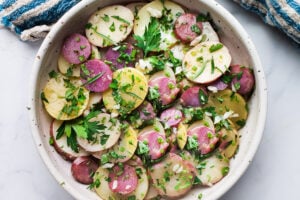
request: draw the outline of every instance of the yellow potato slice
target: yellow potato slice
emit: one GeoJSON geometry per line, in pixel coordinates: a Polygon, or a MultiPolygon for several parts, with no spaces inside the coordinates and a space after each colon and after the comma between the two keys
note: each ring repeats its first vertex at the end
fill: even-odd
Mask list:
{"type": "Polygon", "coordinates": [[[177,135],[176,134],[177,143],[179,147],[179,148],[183,150],[186,144],[187,140],[187,125],[186,125],[181,122],[180,122],[178,126],[177,135]]]}
{"type": "Polygon", "coordinates": [[[61,53],[58,59],[58,69],[62,74],[67,75],[65,74],[70,73],[70,76],[76,77],[80,77],[80,67],[79,65],[75,65],[68,62],[62,55],[61,53]]]}
{"type": "Polygon", "coordinates": [[[231,56],[227,47],[222,44],[218,42],[213,41],[211,42],[205,42],[201,43],[190,50],[185,54],[183,62],[183,70],[187,78],[192,81],[197,83],[204,84],[209,83],[215,80],[221,76],[229,68],[231,61],[231,56]]]}
{"type": "Polygon", "coordinates": [[[78,79],[69,79],[70,84],[75,88],[72,93],[77,100],[79,91],[81,91],[83,96],[85,97],[82,102],[78,102],[76,107],[77,111],[73,110],[72,112],[63,112],[63,109],[65,109],[71,105],[71,101],[67,101],[66,96],[70,92],[70,88],[65,80],[68,80],[68,78],[58,74],[56,78],[51,78],[47,83],[43,90],[43,94],[46,100],[43,100],[46,109],[50,116],[56,119],[61,120],[70,120],[76,118],[81,115],[86,108],[88,104],[89,100],[89,91],[82,87],[81,88],[82,82],[78,79]]]}
{"type": "Polygon", "coordinates": [[[99,195],[101,199],[106,200],[111,200],[111,199],[115,200],[120,199],[120,197],[117,193],[113,192],[110,190],[108,181],[107,181],[109,177],[109,173],[108,169],[100,167],[99,167],[95,173],[93,177],[93,181],[95,182],[99,182],[100,183],[99,187],[96,187],[94,188],[95,192],[99,195]]]}
{"type": "Polygon", "coordinates": [[[144,100],[147,94],[148,90],[148,83],[146,77],[138,70],[134,68],[124,68],[118,70],[113,73],[113,82],[116,81],[117,83],[117,89],[114,89],[116,91],[113,95],[113,89],[108,90],[103,93],[103,102],[106,108],[112,112],[116,113],[120,113],[124,114],[129,113],[140,105],[144,100]],[[121,101],[116,103],[116,94],[120,97],[117,99],[121,101]]]}
{"type": "Polygon", "coordinates": [[[129,126],[127,130],[121,134],[120,138],[117,144],[114,145],[110,151],[114,151],[117,154],[123,158],[121,158],[113,160],[109,160],[114,163],[122,162],[126,162],[128,160],[133,156],[135,151],[137,147],[138,142],[137,137],[137,133],[133,128],[129,126]]]}
{"type": "Polygon", "coordinates": [[[216,108],[216,112],[221,115],[228,111],[232,111],[236,114],[238,115],[238,116],[230,118],[230,119],[233,123],[237,129],[238,129],[242,128],[246,121],[248,116],[248,113],[247,104],[244,98],[240,95],[228,89],[214,93],[210,93],[209,96],[207,106],[212,106],[216,108]]]}
{"type": "Polygon", "coordinates": [[[228,146],[225,147],[225,149],[220,149],[220,151],[225,157],[229,159],[234,156],[238,148],[240,140],[238,131],[237,131],[232,123],[233,122],[230,122],[231,126],[231,128],[232,129],[228,130],[224,128],[223,127],[220,131],[221,135],[221,145],[224,141],[224,143],[228,143],[228,146]]]}
{"type": "Polygon", "coordinates": [[[133,14],[130,9],[124,6],[118,5],[109,6],[95,12],[90,18],[87,24],[86,35],[89,41],[94,45],[100,47],[104,47],[111,46],[120,42],[126,39],[131,32],[133,27],[133,22],[134,18],[133,14]]]}

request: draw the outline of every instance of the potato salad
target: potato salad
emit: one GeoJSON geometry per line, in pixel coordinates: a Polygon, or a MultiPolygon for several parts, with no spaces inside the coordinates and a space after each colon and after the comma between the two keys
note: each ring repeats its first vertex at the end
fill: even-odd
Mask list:
{"type": "Polygon", "coordinates": [[[230,161],[238,151],[240,136],[239,130],[246,124],[248,115],[247,102],[251,97],[255,82],[251,68],[240,63],[232,63],[232,55],[220,37],[209,13],[195,13],[172,1],[155,0],[149,3],[137,2],[126,5],[113,5],[98,9],[89,19],[82,31],[68,35],[62,43],[60,54],[53,62],[57,62],[57,70],[49,71],[49,79],[41,92],[41,99],[47,112],[53,119],[50,128],[50,143],[65,160],[71,163],[70,174],[79,184],[86,184],[87,189],[95,192],[102,200],[131,200],[180,198],[196,187],[212,187],[230,172],[230,161]]]}

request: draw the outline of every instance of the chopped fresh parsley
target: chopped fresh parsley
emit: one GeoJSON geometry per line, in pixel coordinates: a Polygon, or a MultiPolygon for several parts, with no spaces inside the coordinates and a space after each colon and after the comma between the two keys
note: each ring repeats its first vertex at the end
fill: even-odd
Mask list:
{"type": "Polygon", "coordinates": [[[110,22],[108,21],[110,20],[108,15],[106,14],[105,13],[103,17],[100,18],[104,21],[106,22],[110,22]]]}
{"type": "Polygon", "coordinates": [[[198,146],[199,146],[197,139],[197,137],[195,136],[189,136],[187,139],[187,150],[191,150],[194,151],[198,150],[198,146]]]}
{"type": "Polygon", "coordinates": [[[226,176],[229,172],[229,167],[223,167],[221,171],[223,176],[226,176]]]}
{"type": "Polygon", "coordinates": [[[245,126],[246,122],[246,120],[242,119],[240,120],[239,120],[235,123],[241,127],[245,126]]]}
{"type": "Polygon", "coordinates": [[[55,80],[58,76],[58,73],[53,70],[52,71],[48,73],[49,77],[51,78],[55,78],[55,80]]]}
{"type": "Polygon", "coordinates": [[[94,183],[91,183],[88,187],[88,189],[93,190],[91,189],[98,188],[99,188],[101,184],[100,180],[101,179],[97,178],[92,182],[94,183]]]}
{"type": "Polygon", "coordinates": [[[40,96],[42,101],[43,101],[47,103],[49,103],[49,102],[45,96],[44,91],[43,93],[42,91],[40,96]]]}
{"type": "Polygon", "coordinates": [[[115,30],[115,26],[114,21],[109,28],[111,32],[114,32],[115,30]]]}
{"type": "Polygon", "coordinates": [[[149,150],[149,147],[147,142],[146,141],[140,142],[142,141],[139,141],[137,150],[137,154],[140,155],[148,154],[149,150]]]}
{"type": "Polygon", "coordinates": [[[191,26],[191,28],[192,32],[193,32],[199,35],[201,34],[201,29],[196,25],[198,24],[195,24],[191,26]]]}
{"type": "Polygon", "coordinates": [[[136,46],[143,50],[145,58],[147,56],[149,52],[158,50],[160,45],[161,35],[160,31],[160,27],[159,23],[157,19],[153,17],[151,17],[151,21],[150,22],[146,28],[143,36],[134,35],[134,38],[137,42],[136,46]]]}

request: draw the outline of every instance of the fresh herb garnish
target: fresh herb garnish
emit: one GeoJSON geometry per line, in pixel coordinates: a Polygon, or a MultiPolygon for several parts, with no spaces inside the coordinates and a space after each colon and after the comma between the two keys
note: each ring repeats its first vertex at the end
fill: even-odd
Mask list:
{"type": "Polygon", "coordinates": [[[160,27],[159,23],[157,19],[153,17],[151,17],[151,21],[150,22],[146,28],[143,36],[134,35],[134,38],[137,42],[136,46],[143,50],[145,58],[147,56],[149,52],[158,50],[160,45],[161,35],[160,31],[160,27]]]}
{"type": "Polygon", "coordinates": [[[228,174],[229,172],[229,167],[223,167],[222,170],[222,175],[224,176],[228,174]]]}
{"type": "Polygon", "coordinates": [[[111,32],[114,32],[115,30],[115,26],[114,21],[109,28],[111,32]]]}
{"type": "Polygon", "coordinates": [[[102,20],[106,22],[109,22],[109,16],[107,14],[103,14],[105,15],[101,17],[102,20]]]}
{"type": "Polygon", "coordinates": [[[215,70],[215,66],[214,59],[212,56],[211,63],[211,74],[213,74],[215,70]]]}
{"type": "Polygon", "coordinates": [[[55,78],[55,80],[58,76],[58,73],[53,70],[52,71],[48,73],[49,77],[51,78],[55,78]]]}
{"type": "Polygon", "coordinates": [[[219,43],[217,44],[215,44],[211,45],[209,49],[210,53],[214,52],[222,48],[223,46],[223,44],[219,43]]]}
{"type": "Polygon", "coordinates": [[[201,29],[196,25],[198,24],[195,24],[191,26],[191,28],[192,32],[193,32],[199,35],[201,34],[201,29]]]}
{"type": "Polygon", "coordinates": [[[99,32],[98,33],[97,27],[90,26],[92,27],[88,28],[94,31],[93,32],[103,38],[103,40],[109,42],[110,44],[114,44],[114,41],[113,40],[108,37],[110,36],[107,36],[99,32]]]}
{"type": "MultiPolygon", "coordinates": [[[[86,117],[82,117],[78,119],[69,121],[64,121],[61,125],[57,130],[56,140],[60,139],[64,134],[67,138],[67,144],[73,151],[78,152],[78,146],[76,137],[77,138],[78,137],[86,139],[90,141],[94,141],[96,139],[95,134],[99,134],[102,129],[103,131],[106,127],[98,121],[91,121],[89,120],[97,116],[100,112],[98,111],[94,111],[89,113],[86,117]]],[[[102,141],[102,136],[101,139],[102,141]]]]}
{"type": "Polygon", "coordinates": [[[197,139],[197,137],[193,136],[189,136],[187,139],[187,150],[192,150],[194,151],[198,149],[198,144],[199,146],[197,139]]]}
{"type": "Polygon", "coordinates": [[[42,91],[40,96],[42,101],[43,101],[47,103],[49,103],[49,102],[45,96],[44,91],[43,93],[42,91]]]}
{"type": "Polygon", "coordinates": [[[119,16],[110,16],[113,18],[128,25],[130,25],[130,22],[124,19],[119,16]]]}
{"type": "Polygon", "coordinates": [[[91,78],[87,78],[89,79],[83,84],[81,85],[84,86],[88,85],[96,81],[105,74],[102,72],[101,72],[95,76],[91,78]]]}
{"type": "Polygon", "coordinates": [[[208,100],[208,95],[206,95],[202,89],[199,89],[199,93],[198,94],[199,100],[202,105],[206,104],[208,100]]]}

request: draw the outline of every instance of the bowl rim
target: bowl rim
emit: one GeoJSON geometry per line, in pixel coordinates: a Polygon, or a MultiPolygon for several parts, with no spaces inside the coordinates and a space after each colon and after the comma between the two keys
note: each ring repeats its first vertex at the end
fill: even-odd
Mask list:
{"type": "MultiPolygon", "coordinates": [[[[256,136],[251,140],[252,146],[247,150],[243,161],[235,172],[231,177],[231,180],[215,194],[211,196],[211,199],[218,199],[228,191],[240,178],[244,173],[250,164],[256,152],[261,141],[265,125],[267,112],[267,88],[265,76],[258,53],[250,37],[242,26],[233,15],[216,1],[206,0],[197,0],[210,8],[219,13],[222,13],[222,17],[227,21],[231,23],[233,30],[239,34],[241,42],[244,43],[249,52],[255,66],[255,69],[261,72],[256,74],[257,81],[259,79],[260,86],[257,94],[260,98],[260,111],[258,115],[258,123],[256,129],[256,136]]],[[[37,120],[37,111],[38,107],[35,100],[36,96],[36,86],[39,80],[38,76],[41,68],[42,60],[41,58],[44,57],[48,49],[49,44],[52,42],[54,37],[61,28],[60,24],[70,19],[74,15],[86,6],[98,0],[87,0],[80,2],[63,15],[53,26],[41,45],[35,58],[31,74],[29,86],[29,120],[30,120],[32,136],[34,140],[39,153],[44,163],[52,175],[61,186],[72,196],[76,199],[85,199],[85,197],[72,186],[64,182],[64,178],[51,160],[45,148],[41,145],[43,139],[39,131],[39,126],[37,120]]]]}

